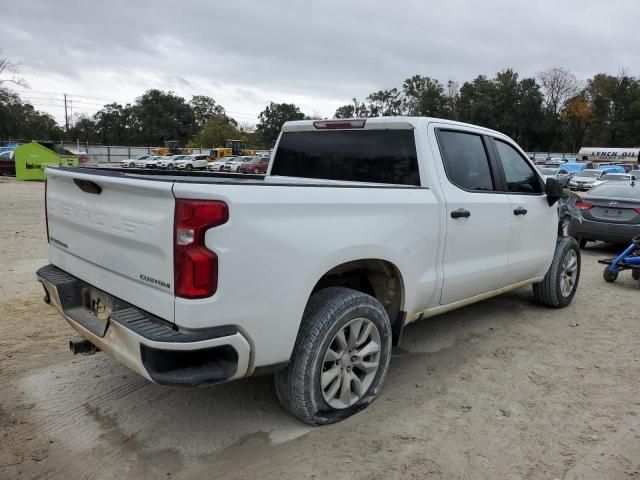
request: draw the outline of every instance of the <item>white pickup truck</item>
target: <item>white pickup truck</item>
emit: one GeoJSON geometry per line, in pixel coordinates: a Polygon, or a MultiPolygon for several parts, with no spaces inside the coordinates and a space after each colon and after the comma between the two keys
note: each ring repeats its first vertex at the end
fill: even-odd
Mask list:
{"type": "Polygon", "coordinates": [[[274,372],[277,395],[286,409],[310,425],[336,422],[364,408],[379,395],[389,366],[392,344],[397,344],[407,324],[531,284],[537,302],[554,307],[567,307],[576,292],[580,270],[580,251],[575,241],[559,232],[557,204],[563,190],[555,178],[545,183],[522,150],[505,135],[481,127],[433,118],[383,118],[288,122],[283,126],[266,177],[197,172],[159,171],[140,172],[92,168],[47,168],[46,205],[50,263],[36,273],[46,291],[45,301],[52,303],[83,338],[71,341],[72,351],[103,350],[150,381],[171,386],[203,385],[274,372]]]}

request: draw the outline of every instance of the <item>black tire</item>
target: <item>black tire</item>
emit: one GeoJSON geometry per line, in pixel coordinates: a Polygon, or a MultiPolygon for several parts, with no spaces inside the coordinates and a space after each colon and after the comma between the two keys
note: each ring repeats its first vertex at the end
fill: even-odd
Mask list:
{"type": "Polygon", "coordinates": [[[638,270],[632,270],[631,274],[633,279],[636,280],[640,281],[640,271],[638,270]]]}
{"type": "Polygon", "coordinates": [[[618,277],[618,272],[612,272],[607,265],[603,271],[603,278],[606,282],[610,283],[615,282],[618,277]]]}
{"type": "Polygon", "coordinates": [[[335,423],[356,413],[366,407],[378,397],[387,372],[391,354],[392,333],[389,318],[385,309],[375,298],[361,292],[341,287],[330,287],[314,293],[307,303],[289,365],[275,374],[275,385],[278,398],[284,408],[302,421],[312,425],[319,425],[335,423]],[[365,318],[375,325],[380,335],[380,352],[378,369],[369,387],[356,403],[346,408],[331,408],[324,399],[320,381],[323,365],[324,356],[339,330],[356,318],[365,318]]]}
{"type": "Polygon", "coordinates": [[[135,168],[135,163],[131,162],[133,163],[129,163],[129,167],[131,168],[135,168]]]}
{"type": "Polygon", "coordinates": [[[168,170],[172,170],[174,169],[174,165],[172,164],[168,164],[167,167],[168,170]]]}
{"type": "Polygon", "coordinates": [[[190,164],[188,164],[184,167],[188,170],[192,170],[193,168],[194,167],[190,164]]]}
{"type": "Polygon", "coordinates": [[[563,236],[558,239],[553,260],[542,282],[533,285],[533,291],[536,302],[543,305],[556,308],[562,308],[568,306],[571,302],[574,296],[578,286],[580,276],[581,262],[580,250],[578,242],[573,237],[563,236]],[[562,267],[563,261],[570,251],[575,251],[577,258],[577,272],[574,284],[570,294],[566,295],[562,293],[561,282],[563,274],[562,267]]]}
{"type": "Polygon", "coordinates": [[[580,249],[582,249],[586,248],[587,242],[587,240],[582,238],[580,238],[579,241],[579,245],[580,249]]]}

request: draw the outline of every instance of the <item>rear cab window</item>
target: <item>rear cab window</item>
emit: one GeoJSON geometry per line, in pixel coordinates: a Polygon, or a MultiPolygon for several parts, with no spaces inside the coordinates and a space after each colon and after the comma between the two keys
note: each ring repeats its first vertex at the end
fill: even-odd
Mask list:
{"type": "Polygon", "coordinates": [[[420,180],[414,133],[414,130],[335,130],[283,132],[274,156],[271,175],[305,178],[413,186],[420,186],[420,180]]]}

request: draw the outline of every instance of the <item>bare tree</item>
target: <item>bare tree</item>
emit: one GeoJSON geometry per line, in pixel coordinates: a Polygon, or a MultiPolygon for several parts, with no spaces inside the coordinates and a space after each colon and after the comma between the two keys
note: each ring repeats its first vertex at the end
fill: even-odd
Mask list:
{"type": "Polygon", "coordinates": [[[548,112],[557,115],[563,108],[566,102],[577,95],[581,87],[580,82],[574,74],[565,68],[559,67],[555,67],[543,72],[538,72],[537,77],[541,84],[543,92],[545,96],[545,106],[548,112]]]}
{"type": "Polygon", "coordinates": [[[16,76],[15,74],[19,73],[19,64],[13,61],[9,58],[2,55],[2,49],[0,49],[0,86],[5,83],[12,83],[16,85],[23,86],[27,86],[26,82],[21,78],[16,76]],[[13,74],[7,78],[2,77],[7,74],[13,74]]]}

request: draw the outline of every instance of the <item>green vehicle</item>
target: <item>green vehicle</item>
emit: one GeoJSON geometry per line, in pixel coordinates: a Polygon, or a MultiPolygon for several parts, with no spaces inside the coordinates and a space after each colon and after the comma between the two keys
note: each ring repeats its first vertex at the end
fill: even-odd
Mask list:
{"type": "Polygon", "coordinates": [[[15,158],[16,178],[19,180],[37,180],[44,181],[45,177],[44,172],[47,166],[78,166],[78,160],[77,156],[57,145],[52,143],[45,143],[34,142],[20,145],[15,150],[15,158]]]}

